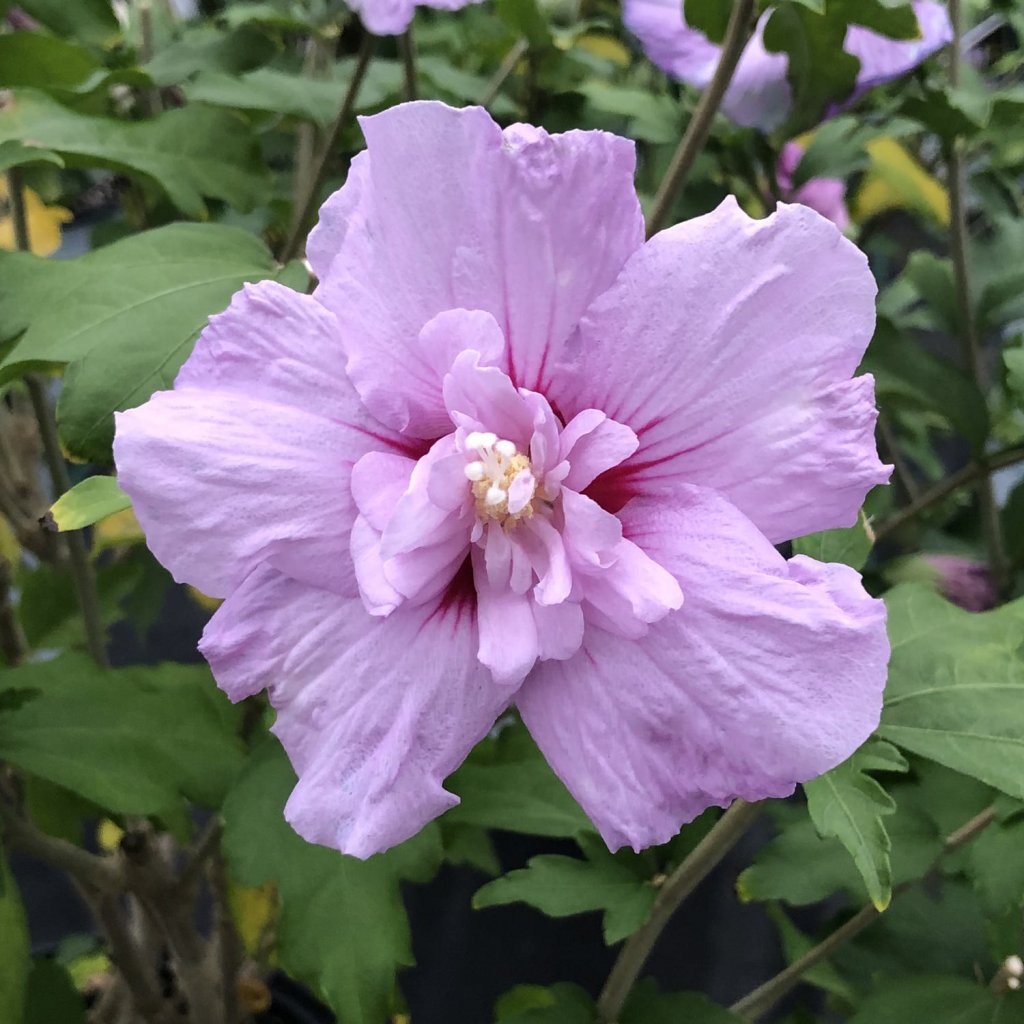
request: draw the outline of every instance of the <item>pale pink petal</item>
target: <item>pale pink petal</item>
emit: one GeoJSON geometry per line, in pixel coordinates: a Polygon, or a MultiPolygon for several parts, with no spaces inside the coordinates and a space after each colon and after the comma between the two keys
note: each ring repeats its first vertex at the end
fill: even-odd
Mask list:
{"type": "Polygon", "coordinates": [[[404,104],[362,121],[369,148],[356,176],[325,206],[325,227],[313,239],[321,281],[315,295],[337,315],[353,378],[374,414],[401,430],[406,428],[396,395],[413,375],[419,378],[417,348],[422,328],[439,313],[452,309],[484,310],[494,316],[509,346],[503,368],[512,370],[515,384],[530,387],[539,379],[549,351],[562,343],[591,301],[612,283],[626,258],[642,242],[642,220],[633,187],[634,153],[630,142],[601,132],[573,132],[554,136],[518,125],[503,132],[480,107],[455,110],[433,102],[404,104]],[[338,227],[342,210],[350,215],[344,233],[338,227]]]}
{"type": "Polygon", "coordinates": [[[416,463],[413,459],[391,452],[370,452],[362,457],[353,467],[351,478],[351,488],[354,500],[360,513],[378,533],[383,531],[394,512],[396,505],[408,487],[416,463]]]}
{"type": "Polygon", "coordinates": [[[399,609],[384,620],[368,617],[359,601],[308,587],[263,567],[222,605],[207,628],[201,646],[221,687],[235,700],[266,687],[278,715],[274,726],[300,778],[285,809],[288,820],[304,838],[364,858],[404,841],[458,800],[441,784],[488,731],[515,691],[497,684],[475,658],[477,645],[471,599],[453,590],[433,605],[399,609]]]}
{"type": "Polygon", "coordinates": [[[538,516],[518,523],[512,543],[525,553],[538,580],[533,592],[537,602],[544,605],[557,604],[567,599],[572,589],[572,575],[563,539],[559,531],[544,517],[538,516]]]}
{"type": "Polygon", "coordinates": [[[622,511],[625,533],[677,576],[687,597],[683,608],[652,627],[642,642],[631,642],[589,626],[581,654],[567,662],[544,662],[535,669],[517,699],[522,716],[550,763],[614,849],[627,844],[638,850],[671,839],[681,826],[709,806],[788,795],[797,783],[815,777],[844,760],[871,734],[879,719],[888,653],[883,604],[864,593],[858,573],[842,565],[824,565],[799,556],[787,563],[749,521],[719,496],[702,488],[683,487],[671,506],[648,501],[632,503],[622,511]]]}
{"type": "Polygon", "coordinates": [[[412,0],[351,0],[349,5],[358,15],[365,29],[375,35],[381,36],[402,34],[407,30],[414,16],[416,3],[412,0]]]}
{"type": "Polygon", "coordinates": [[[388,615],[403,602],[404,596],[396,591],[387,580],[381,553],[381,535],[363,515],[356,517],[350,536],[350,550],[360,594],[367,612],[372,615],[388,615]]]}
{"type": "Polygon", "coordinates": [[[538,631],[533,616],[533,597],[517,594],[506,585],[495,586],[490,580],[483,553],[479,547],[474,547],[472,555],[477,604],[477,617],[479,632],[479,645],[477,656],[481,664],[489,669],[497,683],[519,685],[531,670],[539,655],[538,631]]]}
{"type": "Polygon", "coordinates": [[[591,490],[612,511],[637,494],[671,494],[686,481],[711,486],[723,493],[775,542],[827,528],[852,525],[867,490],[888,478],[888,469],[878,461],[873,434],[875,416],[871,378],[850,380],[873,333],[875,284],[864,256],[828,222],[806,207],[784,205],[763,221],[750,220],[730,198],[714,212],[658,234],[631,259],[614,287],[593,305],[566,350],[566,359],[554,370],[546,393],[567,417],[592,407],[631,427],[641,441],[637,453],[593,483],[591,490]]]}
{"type": "Polygon", "coordinates": [[[338,423],[313,413],[221,392],[189,387],[180,391],[158,392],[144,405],[117,415],[114,449],[120,484],[131,497],[151,551],[179,582],[186,582],[214,597],[224,597],[261,562],[265,561],[305,582],[354,596],[354,576],[348,549],[348,532],[357,512],[348,485],[352,464],[366,450],[365,437],[338,423]]]}
{"type": "Polygon", "coordinates": [[[565,601],[554,605],[543,605],[533,602],[532,611],[537,632],[539,657],[543,659],[565,660],[572,657],[579,649],[583,640],[585,624],[583,611],[580,604],[572,601],[565,601]]]}
{"type": "Polygon", "coordinates": [[[589,497],[566,488],[561,491],[561,504],[563,516],[562,538],[574,567],[585,570],[606,568],[615,562],[622,539],[622,529],[618,518],[601,507],[589,497]]]}
{"type": "Polygon", "coordinates": [[[569,460],[570,466],[569,471],[563,481],[564,485],[577,491],[582,491],[600,474],[621,463],[636,451],[639,443],[635,433],[627,426],[610,419],[602,413],[598,413],[601,419],[595,423],[593,415],[598,410],[584,410],[573,418],[562,433],[561,458],[569,460]]]}
{"type": "Polygon", "coordinates": [[[468,350],[459,354],[443,381],[444,402],[455,423],[472,423],[472,428],[493,432],[499,437],[511,440],[521,449],[525,448],[534,428],[532,410],[505,372],[495,367],[481,365],[479,352],[468,350]]]}

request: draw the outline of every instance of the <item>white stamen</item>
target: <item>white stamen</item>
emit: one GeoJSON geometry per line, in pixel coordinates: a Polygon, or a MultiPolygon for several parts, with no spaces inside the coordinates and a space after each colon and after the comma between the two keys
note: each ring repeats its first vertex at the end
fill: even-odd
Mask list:
{"type": "Polygon", "coordinates": [[[464,467],[464,472],[467,479],[473,482],[477,482],[483,480],[487,474],[486,468],[483,462],[479,461],[475,461],[468,464],[464,467]]]}
{"type": "Polygon", "coordinates": [[[507,458],[511,458],[516,455],[517,451],[515,444],[511,440],[500,439],[494,445],[494,450],[499,454],[507,458]]]}
{"type": "Polygon", "coordinates": [[[502,503],[506,497],[506,492],[499,486],[495,483],[487,491],[485,499],[485,503],[490,506],[496,506],[502,503]]]}
{"type": "Polygon", "coordinates": [[[490,432],[479,432],[473,431],[466,438],[466,447],[473,450],[479,450],[492,447],[498,440],[496,435],[490,432]]]}

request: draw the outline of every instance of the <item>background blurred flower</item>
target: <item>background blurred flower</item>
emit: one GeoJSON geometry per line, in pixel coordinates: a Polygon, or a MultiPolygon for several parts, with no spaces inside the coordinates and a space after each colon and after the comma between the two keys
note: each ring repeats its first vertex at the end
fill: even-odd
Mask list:
{"type": "Polygon", "coordinates": [[[782,199],[787,202],[798,203],[810,207],[834,223],[842,232],[849,226],[849,216],[845,200],[846,184],[842,179],[822,177],[811,178],[798,187],[793,186],[794,176],[805,151],[805,147],[797,141],[790,141],[783,148],[776,167],[776,178],[782,199]]]}
{"type": "MultiPolygon", "coordinates": [[[[680,0],[624,0],[624,22],[640,41],[649,58],[671,76],[697,88],[707,87],[717,65],[720,49],[701,32],[686,25],[680,0]]],[[[851,103],[869,89],[902,76],[951,40],[951,28],[945,7],[932,0],[915,0],[913,6],[922,32],[918,40],[892,40],[859,25],[849,25],[844,45],[845,51],[857,57],[861,64],[853,91],[844,103],[851,103]]],[[[771,11],[761,18],[743,54],[722,103],[722,110],[738,124],[770,132],[784,121],[791,105],[791,91],[787,79],[787,54],[766,51],[762,37],[771,11]]]]}

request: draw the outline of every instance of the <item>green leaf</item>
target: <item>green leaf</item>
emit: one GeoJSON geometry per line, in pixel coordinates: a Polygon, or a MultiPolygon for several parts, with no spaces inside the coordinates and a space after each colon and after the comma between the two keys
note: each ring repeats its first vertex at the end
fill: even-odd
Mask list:
{"type": "Polygon", "coordinates": [[[23,1024],[85,1024],[86,1019],[84,1001],[77,991],[67,970],[55,960],[48,958],[37,958],[34,962],[28,980],[23,1024]]]}
{"type": "Polygon", "coordinates": [[[874,535],[863,511],[860,511],[857,524],[848,528],[840,528],[824,531],[793,540],[793,554],[801,554],[825,562],[836,562],[848,565],[858,570],[862,569],[867,560],[874,542],[874,535]]]}
{"type": "Polygon", "coordinates": [[[446,812],[445,821],[551,837],[574,837],[594,830],[592,824],[548,765],[523,727],[517,725],[506,727],[496,739],[485,739],[467,760],[448,780],[446,787],[459,796],[462,802],[446,812]]]}
{"type": "MultiPolygon", "coordinates": [[[[683,0],[683,9],[685,22],[690,28],[698,30],[714,43],[722,43],[731,13],[732,4],[726,0],[683,0]]],[[[820,5],[819,13],[823,8],[823,0],[805,0],[811,4],[820,5]]]]}
{"type": "Polygon", "coordinates": [[[408,925],[399,888],[399,880],[427,881],[440,863],[441,853],[438,831],[433,824],[407,843],[364,861],[304,842],[284,820],[283,806],[297,779],[278,742],[268,739],[257,748],[223,806],[224,830],[223,848],[234,880],[249,887],[275,882],[280,902],[276,950],[283,968],[316,989],[334,1010],[341,1024],[378,1024],[388,1018],[397,968],[413,964],[408,925]]]}
{"type": "Polygon", "coordinates": [[[131,507],[131,499],[120,488],[115,478],[108,476],[94,476],[82,481],[64,494],[51,506],[49,513],[57,530],[62,532],[81,529],[124,509],[131,507]]]}
{"type": "Polygon", "coordinates": [[[168,665],[102,670],[84,655],[66,654],[51,661],[24,665],[6,671],[0,683],[0,701],[6,693],[27,692],[31,698],[0,713],[0,758],[82,796],[113,813],[157,814],[179,802],[182,796],[209,807],[218,807],[242,762],[241,747],[236,735],[237,713],[218,690],[205,666],[168,665]]]}
{"type": "Polygon", "coordinates": [[[645,978],[635,987],[621,1015],[621,1024],[722,1024],[738,1024],[742,1019],[721,1006],[714,1003],[706,996],[696,993],[662,993],[653,979],[645,978]]]}
{"type": "Polygon", "coordinates": [[[31,87],[49,91],[74,88],[100,68],[99,64],[88,50],[71,42],[52,36],[31,32],[16,32],[0,36],[0,87],[31,87]]]}
{"type": "Polygon", "coordinates": [[[1019,599],[991,612],[969,613],[949,603],[927,588],[907,583],[886,594],[892,652],[879,736],[900,746],[1019,798],[1024,797],[1024,662],[1021,640],[1024,630],[1024,599],[1019,599]]]}
{"type": "Polygon", "coordinates": [[[850,1024],[908,1024],[912,1021],[927,1021],[931,1024],[995,1024],[1018,1019],[1024,999],[1020,994],[1000,995],[976,981],[942,975],[926,975],[917,977],[902,977],[869,996],[859,1010],[850,1020],[850,1024]]]}
{"type": "Polygon", "coordinates": [[[829,0],[828,7],[829,13],[853,24],[861,25],[887,37],[904,40],[921,38],[920,27],[909,0],[829,0]]]}
{"type": "Polygon", "coordinates": [[[271,59],[279,48],[266,34],[252,27],[242,26],[235,30],[226,32],[208,24],[199,23],[185,28],[178,39],[161,49],[144,67],[158,87],[180,84],[198,72],[219,72],[229,74],[239,74],[261,66],[271,59]]]}
{"type": "Polygon", "coordinates": [[[0,173],[12,167],[34,163],[48,163],[60,167],[64,167],[64,160],[57,154],[51,151],[24,144],[18,141],[10,140],[0,143],[0,173]]]}
{"type": "Polygon", "coordinates": [[[1004,351],[1003,355],[1007,376],[1007,386],[1013,394],[1022,408],[1024,408],[1024,348],[1012,348],[1004,351]]]}
{"type": "MultiPolygon", "coordinates": [[[[813,949],[816,943],[801,931],[778,904],[770,903],[764,908],[778,930],[786,961],[790,965],[813,949]]],[[[856,999],[853,989],[829,960],[825,959],[812,967],[802,975],[802,980],[838,997],[847,1002],[854,1003],[856,999]]]]}
{"type": "Polygon", "coordinates": [[[1024,901],[1024,818],[1017,817],[1006,822],[996,822],[988,826],[969,846],[967,852],[967,870],[984,909],[992,917],[1010,910],[1019,911],[1024,901]]]}
{"type": "Polygon", "coordinates": [[[483,886],[473,897],[473,906],[478,909],[516,902],[526,902],[552,917],[563,917],[598,910],[604,911],[603,925],[605,941],[610,945],[617,943],[638,929],[648,917],[657,892],[635,862],[612,854],[599,839],[584,844],[585,859],[556,855],[543,855],[531,858],[526,868],[513,871],[483,886]]]}
{"type": "Polygon", "coordinates": [[[850,115],[830,119],[816,129],[795,172],[793,180],[794,188],[798,188],[813,178],[823,177],[846,178],[869,165],[870,159],[864,146],[880,133],[877,127],[862,124],[850,115]]]}
{"type": "Polygon", "coordinates": [[[907,766],[896,750],[887,744],[870,743],[843,763],[822,776],[803,785],[811,818],[820,836],[837,838],[849,852],[863,879],[869,897],[878,910],[884,910],[890,902],[892,883],[890,859],[891,843],[882,818],[893,813],[895,805],[891,797],[877,781],[866,773],[867,769],[882,765],[898,765],[898,770],[906,770],[907,766]],[[871,749],[878,746],[888,748],[881,753],[876,753],[871,749]]]}
{"type": "Polygon", "coordinates": [[[903,100],[900,110],[902,114],[917,121],[948,143],[959,137],[969,138],[976,135],[988,125],[993,109],[993,97],[990,86],[983,80],[965,69],[966,81],[960,86],[947,85],[941,88],[924,88],[920,96],[909,96],[903,100]]]}
{"type": "Polygon", "coordinates": [[[518,34],[526,38],[532,49],[543,50],[552,47],[552,37],[550,28],[540,9],[537,0],[496,0],[495,11],[498,17],[518,34]]]}
{"type": "Polygon", "coordinates": [[[536,985],[520,985],[503,994],[498,1000],[495,1007],[495,1018],[498,1024],[593,1024],[595,1017],[594,1002],[585,991],[575,984],[560,982],[548,987],[536,985]]]}
{"type": "Polygon", "coordinates": [[[794,3],[786,3],[775,9],[766,25],[763,37],[765,46],[771,52],[785,53],[789,56],[787,76],[792,90],[792,104],[785,128],[786,137],[819,123],[829,105],[846,98],[853,90],[860,62],[843,49],[848,24],[840,17],[823,16],[794,3]]]}
{"type": "Polygon", "coordinates": [[[0,848],[0,1021],[21,1022],[30,965],[29,939],[25,914],[17,886],[0,848]]]}
{"type": "Polygon", "coordinates": [[[218,225],[176,224],[135,235],[73,260],[49,261],[14,253],[0,255],[0,338],[28,328],[0,365],[0,382],[33,367],[70,363],[57,411],[62,440],[72,456],[109,464],[114,412],[141,404],[156,390],[169,388],[209,316],[222,310],[242,285],[275,275],[274,259],[260,240],[239,229],[218,225]],[[65,298],[60,304],[48,300],[55,289],[65,298]]]}
{"type": "Polygon", "coordinates": [[[246,211],[267,196],[266,178],[256,158],[256,140],[240,115],[195,105],[169,110],[146,122],[124,122],[110,118],[89,116],[70,110],[38,90],[16,90],[10,103],[0,113],[0,142],[16,140],[55,151],[72,164],[107,168],[144,175],[157,183],[180,210],[192,218],[206,217],[204,196],[220,199],[246,211]]]}
{"type": "Polygon", "coordinates": [[[109,0],[74,0],[73,4],[64,0],[19,0],[18,6],[38,21],[58,34],[76,39],[87,44],[105,46],[112,42],[119,33],[119,26],[109,0]]]}

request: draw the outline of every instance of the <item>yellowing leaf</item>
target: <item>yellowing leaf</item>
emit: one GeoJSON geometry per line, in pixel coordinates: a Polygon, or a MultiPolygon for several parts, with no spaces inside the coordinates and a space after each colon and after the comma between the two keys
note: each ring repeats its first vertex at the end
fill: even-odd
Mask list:
{"type": "Polygon", "coordinates": [[[193,587],[190,586],[186,588],[189,595],[199,606],[208,611],[216,611],[222,603],[222,599],[211,597],[205,594],[193,587]]]}
{"type": "Polygon", "coordinates": [[[589,33],[577,38],[576,45],[594,56],[608,60],[620,67],[625,68],[630,65],[630,55],[628,50],[615,38],[601,34],[589,33]]]}
{"type": "MultiPolygon", "coordinates": [[[[27,227],[31,252],[39,256],[49,256],[58,249],[61,243],[61,225],[72,220],[72,213],[61,206],[46,206],[36,192],[26,187],[22,191],[26,213],[27,227]]],[[[13,250],[18,248],[15,238],[13,218],[11,213],[6,178],[0,176],[0,249],[13,250]]]]}
{"type": "Polygon", "coordinates": [[[106,517],[130,508],[130,499],[118,486],[116,479],[108,476],[94,476],[82,481],[63,494],[50,508],[49,513],[53,527],[60,531],[78,530],[98,522],[106,517]]]}
{"type": "Polygon", "coordinates": [[[276,887],[272,882],[253,887],[231,885],[229,892],[229,902],[232,915],[245,951],[249,956],[255,956],[267,930],[273,924],[277,911],[277,894],[276,887]]]}
{"type": "Polygon", "coordinates": [[[132,508],[127,508],[101,519],[96,525],[93,537],[93,549],[97,552],[111,547],[134,544],[144,541],[144,534],[132,508]]]}
{"type": "Polygon", "coordinates": [[[891,138],[876,138],[865,145],[872,163],[851,206],[854,218],[859,223],[889,209],[908,209],[937,221],[942,227],[949,224],[950,216],[948,195],[942,184],[923,167],[899,142],[891,138]]]}
{"type": "Polygon", "coordinates": [[[4,561],[13,567],[19,563],[21,550],[20,545],[13,532],[5,519],[0,518],[0,561],[4,561]]]}

